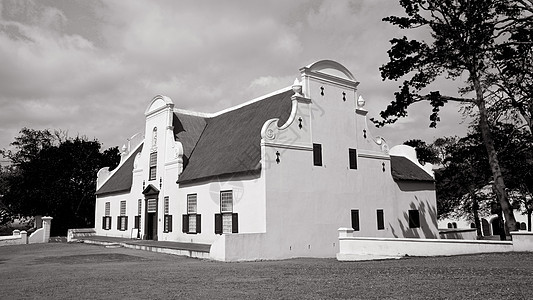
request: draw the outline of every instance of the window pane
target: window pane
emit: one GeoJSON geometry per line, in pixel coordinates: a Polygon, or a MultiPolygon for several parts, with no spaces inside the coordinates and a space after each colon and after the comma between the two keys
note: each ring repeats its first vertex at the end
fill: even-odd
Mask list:
{"type": "Polygon", "coordinates": [[[109,216],[110,214],[110,202],[106,202],[105,205],[105,216],[109,216]]]}
{"type": "Polygon", "coordinates": [[[157,211],[156,199],[148,199],[147,204],[147,212],[152,213],[157,211]]]}
{"type": "Polygon", "coordinates": [[[169,214],[169,197],[167,196],[165,197],[164,198],[164,214],[167,215],[169,214]]]}
{"type": "Polygon", "coordinates": [[[121,201],[120,204],[120,214],[121,216],[125,216],[126,214],[126,201],[121,201]]]}
{"type": "Polygon", "coordinates": [[[190,215],[188,219],[189,219],[189,232],[192,233],[196,233],[196,216],[194,215],[190,215]]]}
{"type": "Polygon", "coordinates": [[[232,191],[225,191],[221,192],[221,212],[232,212],[233,210],[232,195],[233,195],[232,191]]]}
{"type": "Polygon", "coordinates": [[[188,214],[192,214],[197,213],[197,194],[190,194],[188,195],[187,196],[187,212],[188,214]]]}
{"type": "Polygon", "coordinates": [[[138,215],[140,216],[142,213],[142,201],[140,198],[138,201],[138,215]]]}
{"type": "Polygon", "coordinates": [[[232,223],[232,214],[223,214],[222,217],[223,233],[232,233],[232,228],[233,230],[232,223]]]}

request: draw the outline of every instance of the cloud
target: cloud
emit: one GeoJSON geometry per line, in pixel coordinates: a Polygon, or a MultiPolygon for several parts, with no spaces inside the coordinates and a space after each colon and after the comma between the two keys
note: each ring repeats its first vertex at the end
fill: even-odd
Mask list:
{"type": "MultiPolygon", "coordinates": [[[[399,6],[387,0],[357,1],[205,1],[39,1],[7,1],[0,2],[0,66],[0,126],[3,130],[0,140],[0,148],[6,148],[21,127],[63,129],[71,133],[97,137],[108,146],[121,145],[124,139],[143,129],[143,113],[149,101],[157,94],[169,95],[179,108],[208,112],[218,111],[290,85],[299,74],[299,68],[321,59],[335,59],[349,68],[360,82],[359,91],[366,97],[371,116],[386,106],[398,83],[381,82],[378,67],[387,61],[388,39],[400,34],[398,30],[382,22],[382,17],[399,12],[399,6]]],[[[426,124],[427,114],[417,108],[404,123],[391,127],[392,136],[400,136],[393,128],[407,132],[412,128],[409,122],[426,124]]]]}

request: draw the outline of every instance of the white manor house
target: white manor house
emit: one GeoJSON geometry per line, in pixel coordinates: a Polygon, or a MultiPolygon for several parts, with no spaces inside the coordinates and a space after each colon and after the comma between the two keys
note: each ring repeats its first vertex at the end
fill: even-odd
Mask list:
{"type": "Polygon", "coordinates": [[[150,101],[145,112],[145,131],[132,137],[123,148],[122,158],[118,167],[110,172],[107,167],[98,172],[95,228],[97,236],[107,236],[187,243],[210,244],[210,258],[222,260],[281,259],[295,257],[334,257],[339,251],[338,229],[342,227],[354,228],[354,236],[398,238],[438,238],[434,178],[429,165],[422,166],[418,163],[414,149],[403,145],[389,149],[383,138],[373,136],[368,126],[365,102],[357,93],[358,83],[349,70],[335,61],[322,60],[300,69],[300,77],[289,87],[216,113],[201,113],[178,109],[169,97],[157,96],[150,101]]]}

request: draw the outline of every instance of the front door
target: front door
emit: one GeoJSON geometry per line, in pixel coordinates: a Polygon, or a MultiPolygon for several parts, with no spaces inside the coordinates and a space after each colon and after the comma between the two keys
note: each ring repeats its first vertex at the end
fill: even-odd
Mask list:
{"type": "Polygon", "coordinates": [[[146,205],[146,216],[145,221],[146,219],[145,234],[145,239],[150,240],[157,240],[157,226],[158,222],[157,205],[157,199],[156,199],[150,198],[152,199],[146,199],[147,204],[146,205]]]}
{"type": "Polygon", "coordinates": [[[146,217],[147,222],[146,231],[146,239],[151,240],[155,240],[157,235],[157,214],[155,213],[147,213],[147,219],[146,217]]]}

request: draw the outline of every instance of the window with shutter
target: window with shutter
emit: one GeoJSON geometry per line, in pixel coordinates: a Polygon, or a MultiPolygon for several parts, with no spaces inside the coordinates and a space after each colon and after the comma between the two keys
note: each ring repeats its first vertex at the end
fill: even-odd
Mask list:
{"type": "Polygon", "coordinates": [[[352,169],[357,169],[357,150],[355,149],[349,149],[349,168],[352,169]]]}
{"type": "Polygon", "coordinates": [[[170,197],[166,196],[164,198],[164,231],[165,233],[172,232],[172,215],[169,214],[169,198],[170,197]]]}
{"type": "Polygon", "coordinates": [[[157,171],[157,152],[152,152],[151,154],[150,152],[149,169],[149,180],[155,180],[157,176],[156,177],[157,171]]]}
{"type": "Polygon", "coordinates": [[[351,210],[351,221],[352,227],[354,231],[358,231],[360,230],[359,223],[359,210],[351,210]]]}
{"type": "Polygon", "coordinates": [[[188,194],[187,197],[187,222],[188,222],[187,226],[188,230],[186,232],[191,234],[195,234],[200,233],[198,221],[197,208],[197,194],[188,194]]]}
{"type": "Polygon", "coordinates": [[[409,221],[409,228],[418,228],[420,227],[420,223],[419,212],[418,210],[410,210],[408,211],[409,221]]]}
{"type": "Polygon", "coordinates": [[[383,209],[378,209],[377,212],[377,229],[380,230],[384,230],[385,226],[384,225],[384,213],[383,209]]]}
{"type": "Polygon", "coordinates": [[[322,148],[321,144],[317,144],[313,143],[313,160],[314,166],[322,166],[322,148]]]}

